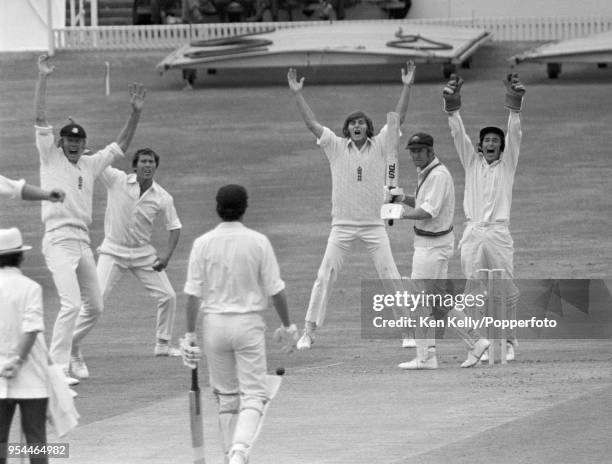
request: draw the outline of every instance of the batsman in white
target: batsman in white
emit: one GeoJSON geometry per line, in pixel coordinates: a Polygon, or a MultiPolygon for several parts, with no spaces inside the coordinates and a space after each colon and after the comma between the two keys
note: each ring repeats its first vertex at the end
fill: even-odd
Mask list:
{"type": "MultiPolygon", "coordinates": [[[[513,73],[507,75],[503,82],[505,89],[505,106],[509,111],[507,134],[500,127],[488,126],[480,130],[478,146],[475,148],[465,130],[459,111],[461,107],[461,88],[464,80],[453,74],[443,91],[444,108],[448,115],[449,126],[460,161],[465,170],[465,187],[463,207],[468,222],[459,245],[464,276],[468,279],[467,290],[473,290],[479,269],[501,269],[505,270],[504,288],[508,318],[516,319],[519,291],[513,281],[513,260],[514,248],[509,226],[514,178],[518,162],[522,133],[520,117],[525,89],[517,74],[513,73]]],[[[507,340],[507,360],[514,360],[517,341],[513,330],[507,340]]],[[[500,297],[494,304],[501,304],[500,297]]],[[[486,352],[481,354],[486,358],[486,352]]]]}
{"type": "MultiPolygon", "coordinates": [[[[455,202],[455,192],[453,179],[449,170],[436,156],[433,137],[427,133],[419,132],[410,137],[406,146],[417,170],[417,184],[414,195],[406,195],[402,188],[391,189],[390,193],[396,202],[401,202],[412,208],[403,214],[404,219],[414,219],[414,249],[411,278],[414,284],[419,286],[427,295],[442,295],[447,292],[448,264],[454,253],[454,240],[453,225],[455,202]]],[[[409,370],[424,369],[437,369],[435,329],[418,326],[416,332],[417,356],[410,361],[399,364],[400,368],[409,370]]],[[[488,340],[482,338],[475,329],[455,329],[471,348],[483,351],[489,346],[488,340]]],[[[432,311],[435,318],[444,318],[447,314],[459,320],[465,319],[465,313],[457,309],[441,307],[426,308],[426,314],[417,314],[417,316],[429,316],[432,311]]],[[[469,367],[473,365],[469,358],[461,367],[469,367]]]]}
{"type": "Polygon", "coordinates": [[[247,227],[241,222],[248,205],[247,190],[240,185],[227,185],[219,189],[216,198],[216,210],[222,222],[213,229],[195,240],[191,251],[184,290],[187,295],[187,333],[181,341],[184,363],[192,368],[200,355],[195,332],[198,314],[203,313],[202,335],[211,386],[218,402],[219,423],[226,460],[231,464],[245,464],[264,419],[264,407],[268,401],[266,372],[265,325],[262,312],[268,308],[270,296],[282,324],[274,333],[274,339],[283,343],[283,351],[292,352],[298,337],[297,327],[290,323],[284,282],[281,278],[278,264],[272,246],[266,236],[247,227]]]}
{"type": "Polygon", "coordinates": [[[38,58],[38,78],[35,95],[36,127],[36,144],[40,158],[41,188],[46,189],[62,188],[67,191],[64,203],[42,203],[42,218],[45,228],[42,247],[47,266],[51,272],[60,298],[61,307],[54,326],[50,350],[52,360],[63,368],[69,384],[74,385],[79,381],[69,375],[69,364],[74,326],[81,307],[90,312],[100,311],[103,305],[93,253],[90,247],[89,226],[92,220],[92,202],[95,179],[116,159],[123,156],[133,138],[147,93],[141,84],[133,84],[130,89],[131,114],[115,141],[102,150],[87,156],[82,156],[86,147],[86,133],[82,126],[72,122],[60,129],[60,141],[55,142],[52,128],[46,121],[46,92],[47,78],[54,72],[54,67],[49,64],[47,55],[38,58]]]}
{"type": "MultiPolygon", "coordinates": [[[[373,260],[380,279],[397,281],[402,278],[394,261],[385,225],[380,216],[380,210],[384,200],[380,193],[384,187],[387,154],[390,150],[390,136],[385,125],[376,136],[370,117],[359,110],[348,115],[343,125],[342,138],[318,122],[302,93],[304,78],[298,80],[296,69],[289,69],[287,77],[290,90],[294,93],[298,109],[307,127],[317,138],[317,144],[321,146],[330,164],[332,179],[332,225],[325,253],[313,286],[305,319],[304,331],[297,345],[298,349],[309,349],[315,340],[315,330],[323,324],[329,299],[345,257],[350,251],[354,242],[360,241],[364,243],[373,260]]],[[[411,87],[414,81],[415,65],[411,60],[401,72],[403,87],[395,109],[402,124],[407,111],[411,87]]]]}
{"type": "Polygon", "coordinates": [[[0,196],[11,198],[19,198],[30,201],[41,201],[45,200],[53,202],[62,202],[65,197],[65,192],[60,189],[53,189],[49,191],[46,191],[34,185],[27,184],[24,179],[17,180],[13,180],[0,175],[0,196]]]}
{"type": "MultiPolygon", "coordinates": [[[[107,205],[105,217],[105,238],[98,250],[97,270],[104,302],[124,272],[129,270],[138,278],[153,297],[157,299],[157,343],[154,350],[155,356],[180,356],[180,350],[170,345],[176,310],[176,296],[165,270],[178,242],[182,226],[175,209],[173,197],[153,179],[161,157],[150,148],[136,150],[132,160],[133,174],[108,166],[99,177],[107,190],[107,205]],[[164,216],[166,229],[169,233],[167,248],[159,254],[150,242],[156,217],[164,216]]],[[[79,378],[89,378],[89,372],[80,348],[84,337],[92,330],[101,314],[102,307],[82,307],[75,325],[70,363],[72,373],[79,378]]]]}

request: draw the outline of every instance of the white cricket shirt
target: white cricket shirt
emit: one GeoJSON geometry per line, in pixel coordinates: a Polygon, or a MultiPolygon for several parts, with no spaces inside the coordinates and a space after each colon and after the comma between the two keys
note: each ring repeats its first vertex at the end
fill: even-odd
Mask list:
{"type": "Polygon", "coordinates": [[[433,217],[429,219],[415,220],[415,226],[420,229],[431,232],[441,232],[449,229],[453,223],[455,203],[455,196],[453,180],[451,175],[447,168],[442,164],[436,156],[424,170],[417,169],[417,181],[420,186],[415,201],[415,206],[421,208],[433,217]]]}
{"type": "MultiPolygon", "coordinates": [[[[18,353],[17,349],[21,335],[28,332],[39,332],[38,337],[42,337],[44,329],[42,298],[42,287],[34,281],[23,275],[18,268],[8,267],[1,267],[0,272],[0,366],[4,365],[9,359],[18,353]]],[[[28,356],[15,377],[10,380],[0,376],[0,398],[42,398],[47,397],[47,380],[46,373],[43,369],[47,364],[47,357],[38,340],[33,346],[28,356]]]]}
{"type": "Polygon", "coordinates": [[[1,175],[0,176],[0,195],[6,197],[13,198],[17,198],[21,197],[21,193],[24,185],[25,185],[25,180],[23,179],[17,181],[9,179],[1,175]]]}
{"type": "Polygon", "coordinates": [[[454,112],[449,117],[449,124],[456,149],[465,171],[465,189],[463,205],[466,218],[471,222],[508,222],[510,218],[514,177],[518,161],[522,134],[519,113],[510,112],[505,142],[505,149],[502,153],[500,159],[489,165],[481,153],[477,153],[465,130],[462,120],[458,112],[454,112]]]}
{"type": "Polygon", "coordinates": [[[65,156],[63,151],[55,143],[51,126],[44,127],[36,126],[36,145],[39,151],[41,166],[40,170],[41,188],[48,190],[59,188],[66,192],[65,202],[42,202],[42,220],[45,225],[45,233],[64,226],[72,226],[87,231],[92,219],[92,205],[94,182],[101,172],[117,158],[123,156],[123,152],[117,143],[112,143],[105,148],[92,155],[83,155],[76,164],[71,163],[65,156]]]}
{"type": "Polygon", "coordinates": [[[383,188],[385,181],[388,137],[386,124],[377,135],[367,140],[360,151],[350,139],[336,136],[329,128],[324,127],[323,134],[317,141],[318,145],[322,147],[329,161],[332,179],[332,225],[366,226],[383,225],[380,215],[380,209],[383,203],[383,188]]]}
{"type": "Polygon", "coordinates": [[[266,236],[247,227],[238,221],[220,223],[216,228],[195,239],[190,255],[186,282],[184,289],[185,293],[201,298],[201,310],[207,313],[243,313],[265,310],[269,305],[269,297],[278,293],[285,288],[285,283],[281,278],[278,264],[271,244],[266,236]]]}
{"type": "Polygon", "coordinates": [[[107,203],[104,226],[105,230],[105,237],[98,251],[102,253],[109,254],[125,258],[140,258],[155,253],[155,249],[150,243],[155,219],[161,214],[165,219],[165,226],[168,231],[183,227],[177,215],[172,196],[155,181],[140,197],[140,186],[134,173],[128,174],[118,169],[107,167],[101,174],[100,179],[107,189],[107,203]]]}

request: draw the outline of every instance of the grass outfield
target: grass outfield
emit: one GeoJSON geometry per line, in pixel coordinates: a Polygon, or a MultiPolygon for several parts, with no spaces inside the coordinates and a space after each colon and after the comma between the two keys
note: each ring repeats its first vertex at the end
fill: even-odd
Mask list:
{"type": "MultiPolygon", "coordinates": [[[[129,112],[127,86],[130,81],[143,82],[149,90],[146,105],[131,149],[150,145],[163,156],[156,179],[173,195],[183,226],[181,239],[167,272],[179,295],[175,338],[184,333],[184,279],[192,239],[217,224],[213,198],[218,187],[229,182],[245,184],[251,196],[245,223],[271,237],[286,283],[293,320],[302,324],[310,289],[324,251],[330,223],[330,176],[327,162],[301,120],[285,81],[285,70],[221,73],[198,81],[194,92],[182,92],[177,74],[156,75],[154,66],[165,53],[59,53],[53,61],[58,67],[48,84],[48,120],[58,129],[70,115],[87,128],[90,148],[100,148],[115,138],[129,112]],[[112,95],[104,97],[104,61],[111,62],[112,95]]],[[[612,121],[609,100],[612,70],[582,65],[566,66],[559,80],[547,80],[544,65],[525,64],[518,68],[528,89],[522,118],[524,135],[514,191],[511,229],[515,243],[515,272],[520,278],[610,278],[612,249],[610,209],[612,165],[609,140],[612,121]]],[[[395,365],[411,355],[387,341],[362,340],[359,336],[359,279],[376,276],[369,258],[362,249],[346,262],[331,301],[328,319],[315,349],[283,359],[272,346],[269,350],[269,369],[280,365],[315,389],[319,372],[330,377],[321,384],[320,397],[306,394],[289,383],[285,396],[293,391],[301,413],[305,401],[327,404],[353,381],[374,385],[379,373],[386,380],[376,388],[409,388],[414,384],[413,396],[434,386],[440,397],[451,397],[455,384],[484,382],[492,404],[509,391],[525,394],[542,408],[599,386],[611,384],[611,343],[555,343],[550,346],[527,341],[522,344],[516,362],[503,374],[501,368],[463,371],[457,368],[465,353],[456,340],[441,342],[441,368],[431,377],[396,372],[395,365]],[[564,387],[550,388],[557,378],[565,379],[564,387]],[[343,362],[341,369],[311,367],[330,366],[343,362]]],[[[117,416],[174,399],[188,389],[188,374],[178,359],[154,359],[155,305],[132,276],[126,276],[106,303],[107,311],[82,348],[93,378],[77,386],[82,425],[112,421],[117,416]]],[[[0,54],[0,174],[38,184],[38,158],[34,144],[32,100],[36,76],[36,54],[0,54]]],[[[346,114],[357,107],[370,113],[378,129],[400,94],[399,68],[306,71],[305,96],[321,122],[337,131],[346,114]]],[[[463,70],[463,120],[473,138],[484,124],[506,125],[501,79],[508,71],[504,59],[534,44],[490,44],[475,54],[472,69],[463,70]]],[[[462,201],[464,176],[453,148],[440,96],[442,81],[438,67],[420,66],[413,91],[403,136],[425,129],[434,136],[436,152],[454,176],[457,194],[455,224],[458,236],[463,232],[462,201]]],[[[0,203],[0,227],[18,226],[33,249],[22,270],[44,286],[48,339],[60,304],[39,248],[42,235],[39,204],[11,202],[0,203]]],[[[405,221],[389,229],[395,258],[402,274],[409,275],[412,252],[412,225],[405,221]]],[[[105,194],[99,185],[94,200],[94,218],[91,231],[94,247],[102,241],[105,194]]],[[[321,432],[336,433],[324,425],[333,415],[339,428],[358,419],[331,409],[307,420],[321,432]]],[[[412,189],[416,175],[405,152],[401,159],[400,183],[412,189]]],[[[284,426],[301,433],[294,404],[285,402],[284,426]]],[[[527,401],[489,426],[499,426],[512,417],[524,416],[535,405],[527,401]]],[[[438,429],[426,421],[410,440],[423,440],[438,429]]],[[[409,455],[412,448],[397,437],[393,460],[409,455]]],[[[342,462],[342,452],[330,447],[328,461],[318,460],[315,453],[305,462],[342,462]]],[[[437,395],[414,396],[414,408],[426,400],[435,409],[437,395]]],[[[461,277],[458,255],[450,265],[450,276],[461,277]]],[[[167,239],[160,224],[153,240],[162,247],[167,239]]],[[[271,329],[279,324],[270,310],[268,318],[271,329]]],[[[469,428],[474,417],[458,414],[469,428]]],[[[171,412],[159,410],[161,424],[171,412]]],[[[382,430],[389,426],[371,418],[382,430]]],[[[349,429],[341,436],[351,441],[349,429]]],[[[579,447],[574,461],[581,462],[579,447]]],[[[117,165],[127,170],[129,161],[117,165]]]]}

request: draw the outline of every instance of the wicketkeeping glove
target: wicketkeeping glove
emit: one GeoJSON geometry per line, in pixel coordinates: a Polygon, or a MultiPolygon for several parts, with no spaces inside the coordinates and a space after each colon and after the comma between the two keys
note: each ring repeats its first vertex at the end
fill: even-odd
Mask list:
{"type": "Polygon", "coordinates": [[[523,98],[526,90],[519,78],[517,73],[509,73],[503,82],[506,90],[504,107],[514,111],[521,111],[523,98]]]}
{"type": "Polygon", "coordinates": [[[444,108],[445,112],[451,113],[459,110],[461,106],[461,99],[460,90],[463,83],[463,79],[455,74],[451,74],[450,78],[443,90],[444,108]]]}
{"type": "Polygon", "coordinates": [[[197,338],[195,332],[187,332],[184,337],[180,339],[180,346],[183,363],[185,366],[194,369],[197,367],[197,363],[201,357],[201,351],[197,343],[197,338]]]}
{"type": "Polygon", "coordinates": [[[284,353],[291,353],[294,349],[298,340],[298,330],[295,324],[292,324],[288,327],[282,326],[275,330],[273,334],[273,341],[282,344],[281,351],[284,353]]]}

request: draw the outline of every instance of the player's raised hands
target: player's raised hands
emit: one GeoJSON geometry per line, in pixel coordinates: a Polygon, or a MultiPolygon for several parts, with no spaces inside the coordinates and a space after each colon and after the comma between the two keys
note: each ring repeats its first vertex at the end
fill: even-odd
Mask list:
{"type": "Polygon", "coordinates": [[[49,56],[45,54],[42,55],[38,57],[38,68],[39,74],[46,76],[50,75],[55,70],[55,66],[49,64],[49,56]]]}
{"type": "Polygon", "coordinates": [[[445,86],[443,90],[444,108],[445,112],[451,113],[459,110],[461,106],[461,98],[460,91],[464,81],[461,77],[453,73],[445,86]]]}
{"type": "Polygon", "coordinates": [[[416,69],[416,65],[413,60],[408,60],[406,64],[406,69],[402,68],[401,71],[402,77],[402,81],[404,85],[412,85],[414,82],[415,73],[416,69]]]}
{"type": "Polygon", "coordinates": [[[129,88],[130,100],[132,107],[136,111],[141,111],[143,107],[146,96],[146,90],[142,83],[132,83],[129,88]]]}
{"type": "Polygon", "coordinates": [[[505,99],[505,107],[513,111],[521,111],[523,98],[526,91],[525,87],[520,80],[517,73],[509,73],[503,81],[506,90],[505,99]]]}
{"type": "Polygon", "coordinates": [[[297,71],[293,68],[289,68],[287,76],[289,87],[294,93],[296,93],[302,90],[305,78],[303,77],[298,80],[297,75],[297,71]]]}

